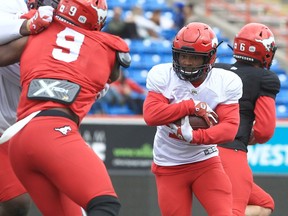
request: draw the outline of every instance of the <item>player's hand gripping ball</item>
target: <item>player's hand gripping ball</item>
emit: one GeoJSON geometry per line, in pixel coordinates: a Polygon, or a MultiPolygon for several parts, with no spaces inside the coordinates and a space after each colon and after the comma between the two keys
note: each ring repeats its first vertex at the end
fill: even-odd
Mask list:
{"type": "MultiPolygon", "coordinates": [[[[194,115],[190,115],[189,117],[189,121],[190,125],[193,129],[193,130],[202,129],[206,129],[218,124],[219,120],[218,119],[218,115],[211,109],[207,103],[203,102],[196,102],[195,100],[195,111],[194,115]]],[[[181,118],[174,123],[177,125],[181,125],[181,118]]]]}
{"type": "MultiPolygon", "coordinates": [[[[189,120],[190,126],[194,129],[192,130],[202,129],[206,129],[211,127],[212,126],[216,125],[218,122],[216,123],[213,119],[212,123],[213,125],[207,123],[205,119],[202,117],[200,117],[195,115],[191,115],[189,116],[189,120]]],[[[179,126],[181,125],[181,119],[178,120],[174,122],[174,123],[179,126]]]]}
{"type": "Polygon", "coordinates": [[[174,134],[180,139],[187,142],[191,143],[193,139],[193,129],[190,125],[189,120],[189,118],[190,117],[186,116],[180,120],[180,124],[178,125],[177,125],[173,123],[169,124],[169,126],[174,134]]]}

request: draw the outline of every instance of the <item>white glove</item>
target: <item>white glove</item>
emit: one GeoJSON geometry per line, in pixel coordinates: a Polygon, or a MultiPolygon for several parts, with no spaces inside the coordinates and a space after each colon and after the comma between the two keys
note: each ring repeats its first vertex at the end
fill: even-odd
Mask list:
{"type": "Polygon", "coordinates": [[[98,100],[103,97],[105,96],[108,91],[110,87],[110,86],[107,82],[104,87],[104,89],[103,89],[97,94],[96,99],[98,100]]]}
{"type": "Polygon", "coordinates": [[[181,125],[179,126],[175,125],[177,124],[170,123],[169,126],[172,130],[175,135],[180,139],[187,142],[191,143],[193,139],[193,129],[190,125],[189,120],[189,116],[187,116],[181,119],[181,125]]]}
{"type": "Polygon", "coordinates": [[[52,22],[53,16],[54,8],[50,6],[40,6],[38,9],[40,17],[45,21],[48,22],[52,22]]]}
{"type": "MultiPolygon", "coordinates": [[[[54,8],[50,6],[41,6],[35,12],[34,16],[28,20],[27,25],[28,30],[29,28],[30,34],[36,34],[42,31],[49,26],[52,21],[53,17],[54,8]]],[[[22,18],[25,18],[25,15],[23,15],[22,18]]],[[[30,13],[32,13],[32,9],[31,11],[27,15],[30,13]]]]}

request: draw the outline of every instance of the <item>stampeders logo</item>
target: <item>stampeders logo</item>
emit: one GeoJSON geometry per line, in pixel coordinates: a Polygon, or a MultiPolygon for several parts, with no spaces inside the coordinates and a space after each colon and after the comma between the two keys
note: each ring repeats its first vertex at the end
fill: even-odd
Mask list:
{"type": "Polygon", "coordinates": [[[69,126],[65,126],[58,128],[54,128],[55,131],[58,131],[64,135],[67,135],[68,133],[68,132],[72,131],[71,127],[69,126]]]}
{"type": "Polygon", "coordinates": [[[266,49],[266,51],[270,51],[275,43],[275,41],[274,37],[269,37],[268,39],[258,40],[260,39],[255,39],[256,41],[262,43],[263,45],[266,49]]]}
{"type": "Polygon", "coordinates": [[[93,6],[93,4],[91,4],[91,7],[96,10],[98,17],[98,24],[99,24],[105,21],[105,20],[107,16],[107,10],[105,6],[105,9],[103,9],[93,6]]]}

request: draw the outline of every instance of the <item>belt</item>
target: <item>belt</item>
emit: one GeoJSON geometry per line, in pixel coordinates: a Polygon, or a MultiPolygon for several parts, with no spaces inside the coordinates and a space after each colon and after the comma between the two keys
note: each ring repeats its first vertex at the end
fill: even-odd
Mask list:
{"type": "Polygon", "coordinates": [[[28,124],[30,120],[36,116],[40,111],[36,111],[34,112],[22,119],[18,121],[5,130],[1,137],[0,138],[0,144],[1,144],[9,140],[10,139],[21,130],[24,126],[28,124]]]}
{"type": "Polygon", "coordinates": [[[72,110],[70,115],[70,113],[67,113],[63,111],[55,109],[49,109],[47,110],[43,110],[36,115],[35,117],[44,116],[58,116],[67,118],[73,121],[77,124],[79,123],[78,118],[76,114],[72,113],[72,110]]]}

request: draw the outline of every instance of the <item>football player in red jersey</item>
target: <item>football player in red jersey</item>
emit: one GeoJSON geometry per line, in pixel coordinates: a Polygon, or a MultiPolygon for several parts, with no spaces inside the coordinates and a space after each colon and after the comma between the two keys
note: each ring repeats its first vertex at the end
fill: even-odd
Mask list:
{"type": "Polygon", "coordinates": [[[155,175],[158,195],[158,201],[162,216],[190,216],[192,211],[192,198],[194,194],[206,210],[208,215],[219,216],[232,216],[232,190],[230,181],[222,166],[218,153],[217,144],[234,140],[239,124],[239,106],[238,101],[242,95],[242,81],[237,75],[225,70],[213,68],[216,57],[218,41],[211,27],[204,23],[192,22],[180,30],[174,39],[172,48],[173,58],[173,63],[160,64],[153,67],[148,74],[146,86],[149,91],[144,103],[144,119],[149,126],[157,126],[153,147],[153,158],[152,171],[155,175]],[[207,129],[199,129],[195,130],[190,126],[188,116],[194,114],[206,117],[212,114],[214,109],[220,119],[218,124],[207,129]],[[182,117],[182,125],[178,126],[172,123],[182,117]]]}
{"type": "MultiPolygon", "coordinates": [[[[54,20],[47,30],[36,36],[30,36],[21,58],[20,64],[21,68],[21,84],[22,90],[17,114],[19,121],[7,130],[17,132],[10,140],[9,154],[12,166],[17,176],[25,187],[43,215],[47,216],[64,215],[70,216],[75,214],[67,214],[68,208],[61,202],[64,194],[80,206],[84,208],[89,216],[97,215],[106,216],[118,215],[120,204],[104,164],[101,160],[85,142],[78,131],[79,125],[106,83],[112,82],[117,79],[120,65],[128,67],[131,61],[127,44],[120,38],[100,31],[105,22],[107,11],[107,5],[105,0],[94,1],[90,0],[61,0],[55,12],[54,20]]],[[[2,141],[7,138],[4,131],[2,141]]]]}
{"type": "MultiPolygon", "coordinates": [[[[32,10],[28,11],[26,3],[22,0],[15,0],[2,2],[0,8],[0,46],[20,37],[38,33],[47,28],[52,20],[53,12],[53,8],[48,6],[40,7],[36,7],[32,10]]],[[[0,137],[4,130],[6,129],[16,121],[16,111],[19,100],[19,96],[21,91],[20,82],[20,67],[18,63],[12,64],[7,59],[11,58],[14,54],[20,56],[21,52],[17,44],[6,51],[0,53],[0,65],[6,67],[0,67],[0,117],[0,137]]],[[[14,173],[9,160],[8,153],[9,142],[0,145],[0,216],[24,216],[28,214],[30,205],[30,197],[14,173]]],[[[46,1],[47,4],[50,1],[46,1]]],[[[80,212],[80,207],[78,206],[80,212]]]]}
{"type": "Polygon", "coordinates": [[[249,23],[241,29],[234,39],[234,57],[237,62],[231,65],[225,64],[216,64],[216,67],[223,68],[232,71],[242,79],[243,85],[243,95],[239,102],[240,104],[240,126],[238,132],[234,141],[219,146],[219,151],[223,166],[231,181],[233,190],[233,211],[234,215],[259,216],[266,216],[270,215],[274,208],[274,203],[273,198],[253,181],[253,175],[247,160],[248,145],[252,145],[256,143],[265,143],[272,137],[276,126],[276,116],[275,99],[280,87],[280,81],[276,74],[269,70],[276,51],[276,46],[274,36],[270,29],[265,25],[258,23],[249,23]]]}

